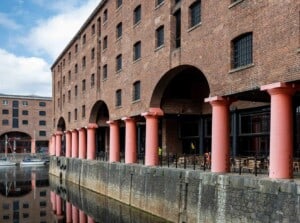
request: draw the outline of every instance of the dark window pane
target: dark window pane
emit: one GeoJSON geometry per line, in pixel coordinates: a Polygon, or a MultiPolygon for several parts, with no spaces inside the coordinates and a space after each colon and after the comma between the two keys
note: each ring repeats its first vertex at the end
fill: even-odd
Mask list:
{"type": "Polygon", "coordinates": [[[159,47],[163,45],[164,43],[164,27],[162,26],[160,27],[156,30],[156,43],[157,41],[156,47],[159,47]]]}
{"type": "Polygon", "coordinates": [[[192,27],[200,23],[201,21],[201,1],[197,1],[193,3],[190,7],[190,22],[191,27],[192,27]]]}
{"type": "Polygon", "coordinates": [[[233,68],[236,68],[247,65],[252,63],[252,33],[247,33],[233,40],[233,68]]]}
{"type": "Polygon", "coordinates": [[[133,23],[136,24],[141,20],[141,5],[140,5],[136,7],[134,11],[134,19],[133,23]]]}

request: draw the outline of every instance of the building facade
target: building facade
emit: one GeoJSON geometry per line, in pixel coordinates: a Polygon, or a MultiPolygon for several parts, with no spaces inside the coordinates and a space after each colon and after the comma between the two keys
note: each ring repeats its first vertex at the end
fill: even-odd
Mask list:
{"type": "Polygon", "coordinates": [[[120,156],[124,154],[126,163],[134,163],[139,155],[145,156],[145,165],[158,165],[158,147],[162,148],[162,154],[200,154],[212,152],[212,172],[229,172],[230,157],[243,156],[266,157],[269,161],[269,175],[273,178],[292,178],[293,160],[300,156],[299,114],[300,46],[300,3],[296,0],[280,1],[271,1],[227,0],[223,1],[177,0],[126,1],[118,0],[102,0],[77,33],[55,61],[52,67],[53,85],[53,134],[51,140],[52,155],[92,159],[98,154],[108,153],[110,162],[120,162],[120,156]]]}
{"type": "Polygon", "coordinates": [[[1,94],[0,97],[1,102],[0,105],[1,114],[0,141],[0,153],[6,153],[29,153],[44,152],[48,151],[49,138],[52,128],[51,122],[52,112],[52,98],[48,97],[31,96],[9,95],[1,94]]]}

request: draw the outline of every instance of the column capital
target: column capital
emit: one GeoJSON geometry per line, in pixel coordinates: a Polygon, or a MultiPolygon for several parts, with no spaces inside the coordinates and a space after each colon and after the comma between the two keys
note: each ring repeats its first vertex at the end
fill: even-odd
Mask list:
{"type": "Polygon", "coordinates": [[[164,114],[163,110],[160,108],[155,108],[151,107],[150,106],[149,111],[141,113],[142,116],[163,116],[164,114]]]}
{"type": "Polygon", "coordinates": [[[63,135],[63,132],[61,131],[56,131],[55,135],[63,135]]]}
{"type": "Polygon", "coordinates": [[[88,123],[88,125],[84,128],[89,129],[94,129],[98,128],[98,125],[95,123],[88,123]]]}
{"type": "Polygon", "coordinates": [[[64,133],[66,134],[71,133],[72,130],[65,130],[64,133]]]}
{"type": "Polygon", "coordinates": [[[135,121],[135,118],[129,117],[124,117],[120,119],[124,121],[126,122],[127,121],[135,121]]]}
{"type": "Polygon", "coordinates": [[[85,130],[85,127],[81,127],[76,129],[78,130],[76,131],[81,131],[85,130]]]}
{"type": "Polygon", "coordinates": [[[116,120],[109,120],[105,122],[108,124],[118,124],[118,121],[116,120]]]}
{"type": "Polygon", "coordinates": [[[73,129],[69,131],[73,132],[77,132],[79,130],[75,129],[73,129]]]}
{"type": "Polygon", "coordinates": [[[270,84],[261,86],[260,90],[263,91],[267,91],[270,95],[283,94],[293,95],[295,92],[296,91],[300,89],[296,84],[287,83],[283,82],[278,82],[270,84]]]}
{"type": "Polygon", "coordinates": [[[205,98],[205,102],[207,102],[211,104],[212,105],[218,105],[222,104],[225,105],[229,105],[235,100],[228,98],[230,97],[220,96],[213,96],[215,97],[211,97],[205,98]]]}

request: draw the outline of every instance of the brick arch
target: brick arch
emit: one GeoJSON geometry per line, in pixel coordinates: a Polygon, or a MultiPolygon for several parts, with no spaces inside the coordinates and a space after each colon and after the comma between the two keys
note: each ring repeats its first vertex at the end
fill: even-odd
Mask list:
{"type": "Polygon", "coordinates": [[[210,92],[210,88],[207,80],[204,74],[197,68],[193,66],[189,65],[181,65],[170,70],[162,77],[156,86],[153,92],[150,104],[150,107],[159,107],[163,109],[165,113],[197,113],[201,112],[201,106],[204,102],[204,98],[208,97],[210,92]]]}
{"type": "Polygon", "coordinates": [[[66,123],[63,117],[60,117],[57,124],[57,130],[60,131],[65,131],[66,129],[66,124],[64,123],[66,123]]]}
{"type": "Polygon", "coordinates": [[[8,131],[0,135],[0,153],[4,153],[5,147],[5,140],[7,143],[8,153],[17,152],[17,153],[24,152],[24,149],[28,149],[28,151],[30,151],[31,145],[31,141],[33,137],[30,134],[23,131],[8,131]],[[14,143],[15,145],[16,151],[14,151],[14,143]]]}
{"type": "Polygon", "coordinates": [[[109,113],[108,108],[105,102],[101,100],[100,100],[96,102],[92,108],[90,114],[89,123],[97,123],[99,127],[100,126],[106,125],[106,121],[109,120],[109,113]]]}

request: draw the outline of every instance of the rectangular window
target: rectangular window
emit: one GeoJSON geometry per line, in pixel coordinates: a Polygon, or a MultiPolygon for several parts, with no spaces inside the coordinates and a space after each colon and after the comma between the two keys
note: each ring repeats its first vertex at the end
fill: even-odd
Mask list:
{"type": "Polygon", "coordinates": [[[39,111],[39,115],[42,116],[46,116],[46,111],[39,111]]]}
{"type": "Polygon", "coordinates": [[[116,28],[116,38],[118,39],[122,37],[122,23],[119,23],[116,28]]]}
{"type": "Polygon", "coordinates": [[[76,70],[73,72],[77,73],[78,71],[78,65],[76,63],[75,66],[74,70],[76,70]]]}
{"type": "Polygon", "coordinates": [[[19,106],[19,101],[13,101],[13,108],[18,108],[19,106]]]}
{"type": "Polygon", "coordinates": [[[82,108],[82,118],[85,118],[85,105],[83,105],[82,108]]]}
{"type": "Polygon", "coordinates": [[[140,81],[138,81],[134,83],[133,86],[133,101],[141,100],[140,99],[140,81]]]}
{"type": "Polygon", "coordinates": [[[23,207],[24,209],[28,209],[29,208],[29,204],[27,203],[23,203],[23,207]]]}
{"type": "Polygon", "coordinates": [[[74,120],[77,120],[77,109],[74,109],[74,120]]]}
{"type": "Polygon", "coordinates": [[[15,128],[19,128],[19,120],[17,118],[13,118],[13,123],[12,127],[15,128]]]}
{"type": "Polygon", "coordinates": [[[84,45],[86,42],[86,34],[84,34],[82,38],[82,44],[84,45]]]}
{"type": "Polygon", "coordinates": [[[133,60],[137,60],[137,59],[141,58],[141,43],[140,41],[136,43],[135,42],[133,49],[134,53],[133,51],[134,57],[133,55],[133,60]]]}
{"type": "Polygon", "coordinates": [[[122,0],[116,0],[116,8],[118,8],[122,6],[122,0]]]}
{"type": "Polygon", "coordinates": [[[22,120],[22,124],[24,125],[28,125],[28,120],[22,120]]]}
{"type": "Polygon", "coordinates": [[[92,48],[91,53],[91,60],[94,60],[95,58],[95,48],[92,48]]]}
{"type": "Polygon", "coordinates": [[[95,74],[92,74],[91,77],[91,86],[92,88],[95,84],[95,74]]]}
{"type": "Polygon", "coordinates": [[[164,43],[164,26],[160,26],[156,31],[156,46],[157,48],[162,46],[164,43]]]}
{"type": "Polygon", "coordinates": [[[121,70],[122,68],[122,54],[121,54],[117,56],[116,59],[116,70],[117,72],[121,70]]]}
{"type": "Polygon", "coordinates": [[[71,70],[69,70],[68,75],[68,80],[70,84],[71,81],[71,70]]]}
{"type": "Polygon", "coordinates": [[[106,35],[103,39],[103,50],[105,50],[107,48],[108,44],[108,39],[106,35]]]}
{"type": "Polygon", "coordinates": [[[39,106],[41,107],[45,107],[46,106],[46,102],[39,102],[39,106]]]}
{"type": "Polygon", "coordinates": [[[120,107],[122,104],[122,92],[120,89],[116,91],[116,107],[120,107]]]}
{"type": "Polygon", "coordinates": [[[68,112],[68,123],[70,123],[71,119],[71,112],[68,112]]]}
{"type": "Polygon", "coordinates": [[[178,10],[174,13],[175,23],[175,48],[179,48],[181,45],[181,11],[180,9],[178,10]]]}
{"type": "Polygon", "coordinates": [[[68,93],[68,102],[72,101],[71,100],[71,90],[69,90],[68,93]]]}
{"type": "Polygon", "coordinates": [[[86,79],[82,80],[82,91],[85,91],[86,89],[86,80],[84,80],[86,79]]]}
{"type": "Polygon", "coordinates": [[[28,101],[22,101],[22,105],[24,106],[28,106],[28,101]]]}
{"type": "Polygon", "coordinates": [[[103,13],[103,22],[105,23],[108,19],[108,12],[106,8],[103,13]]]}
{"type": "Polygon", "coordinates": [[[29,113],[29,111],[27,110],[23,110],[22,113],[22,115],[27,116],[29,113]]]}
{"type": "Polygon", "coordinates": [[[141,18],[141,5],[138,5],[134,10],[133,23],[134,25],[140,22],[141,18]]]}
{"type": "Polygon", "coordinates": [[[75,97],[78,95],[78,86],[76,84],[75,87],[74,91],[75,97]]]}
{"type": "Polygon", "coordinates": [[[70,63],[71,59],[71,52],[69,52],[68,55],[68,60],[70,63]]]}
{"type": "Polygon", "coordinates": [[[2,114],[9,114],[9,110],[7,109],[3,109],[2,112],[2,114]]]}
{"type": "Polygon", "coordinates": [[[191,5],[189,9],[190,11],[190,27],[193,27],[201,22],[201,2],[202,1],[198,0],[196,1],[191,5]]]}
{"type": "Polygon", "coordinates": [[[233,40],[233,65],[232,63],[233,68],[236,68],[252,64],[253,59],[252,56],[252,33],[247,33],[238,37],[233,40]]]}
{"type": "Polygon", "coordinates": [[[8,126],[9,124],[9,120],[5,119],[3,120],[2,121],[2,125],[4,126],[8,126]]]}
{"type": "Polygon", "coordinates": [[[46,125],[46,121],[44,120],[40,120],[39,123],[40,126],[45,126],[46,125]]]}
{"type": "Polygon", "coordinates": [[[19,117],[19,109],[13,109],[13,117],[19,117]]]}
{"type": "Polygon", "coordinates": [[[91,34],[94,35],[95,33],[95,24],[93,24],[91,28],[91,34]]]}
{"type": "Polygon", "coordinates": [[[75,53],[79,52],[78,51],[78,44],[76,44],[75,47],[75,53]]]}
{"type": "Polygon", "coordinates": [[[85,55],[82,59],[82,68],[84,69],[86,66],[86,59],[85,55]]]}
{"type": "Polygon", "coordinates": [[[108,72],[107,65],[104,65],[103,68],[103,80],[107,79],[108,75],[108,72]]]}
{"type": "Polygon", "coordinates": [[[8,105],[8,100],[3,100],[2,103],[4,105],[8,105]]]}
{"type": "Polygon", "coordinates": [[[46,131],[39,131],[39,136],[46,136],[46,131]]]}

